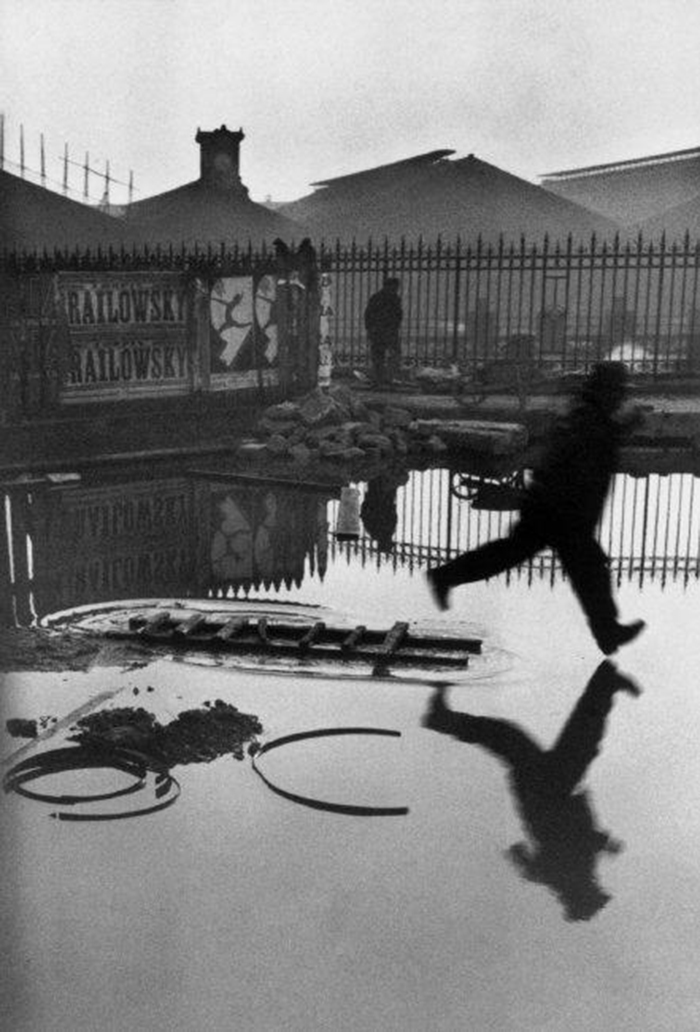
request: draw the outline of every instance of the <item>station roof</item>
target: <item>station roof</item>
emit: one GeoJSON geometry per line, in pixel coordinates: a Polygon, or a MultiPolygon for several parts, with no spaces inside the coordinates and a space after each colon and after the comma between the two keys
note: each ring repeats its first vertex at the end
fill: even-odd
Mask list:
{"type": "Polygon", "coordinates": [[[124,223],[125,237],[128,243],[145,244],[204,245],[237,244],[245,246],[250,242],[254,246],[271,241],[276,237],[287,239],[298,238],[304,234],[288,218],[250,200],[244,187],[238,192],[218,190],[201,181],[197,180],[131,205],[124,223]]]}
{"type": "Polygon", "coordinates": [[[450,160],[455,151],[440,149],[397,162],[318,182],[316,191],[300,199],[286,204],[278,210],[302,225],[305,233],[317,239],[363,242],[368,239],[397,241],[401,239],[434,241],[439,235],[448,242],[457,239],[474,242],[480,235],[485,242],[497,242],[501,235],[505,241],[541,240],[546,233],[553,239],[564,239],[569,234],[578,239],[589,239],[592,233],[611,237],[619,228],[614,222],[501,169],[471,154],[466,158],[450,160]]]}
{"type": "Polygon", "coordinates": [[[682,207],[700,193],[700,146],[639,158],[549,173],[540,178],[542,185],[549,190],[617,221],[625,227],[635,228],[650,221],[663,227],[665,214],[682,207]]]}
{"type": "Polygon", "coordinates": [[[52,250],[56,248],[91,248],[119,243],[121,239],[121,225],[118,220],[95,209],[0,169],[0,238],[3,247],[9,250],[52,250]]]}

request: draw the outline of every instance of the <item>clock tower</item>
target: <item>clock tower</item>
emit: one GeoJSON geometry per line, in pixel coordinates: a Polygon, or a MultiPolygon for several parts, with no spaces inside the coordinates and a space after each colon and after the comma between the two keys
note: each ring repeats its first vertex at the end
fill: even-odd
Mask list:
{"type": "Polygon", "coordinates": [[[198,129],[195,139],[200,146],[200,181],[203,185],[217,190],[248,194],[247,188],[241,183],[239,167],[239,146],[244,137],[242,129],[237,132],[230,131],[224,123],[220,128],[209,132],[204,132],[198,129]]]}

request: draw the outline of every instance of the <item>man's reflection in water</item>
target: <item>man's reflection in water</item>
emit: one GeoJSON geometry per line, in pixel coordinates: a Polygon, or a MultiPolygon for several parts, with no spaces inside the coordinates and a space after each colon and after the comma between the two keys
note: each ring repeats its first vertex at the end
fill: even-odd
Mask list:
{"type": "Polygon", "coordinates": [[[408,481],[408,474],[402,471],[383,474],[368,481],[361,507],[360,514],[365,531],[376,543],[379,551],[387,553],[392,551],[398,519],[397,508],[397,489],[408,481]]]}
{"type": "Polygon", "coordinates": [[[461,741],[480,745],[500,758],[509,768],[510,785],[529,841],[516,843],[505,854],[525,879],[548,886],[562,902],[567,921],[588,920],[604,907],[611,897],[598,884],[595,867],[599,853],[616,854],[624,847],[608,833],[599,829],[586,790],[576,790],[592,761],[598,753],[615,692],[621,690],[637,696],[640,690],[630,679],[619,673],[613,663],[605,660],[596,670],[551,749],[544,750],[518,726],[507,721],[451,711],[445,703],[443,688],[433,696],[423,723],[425,727],[450,735],[461,741]]]}

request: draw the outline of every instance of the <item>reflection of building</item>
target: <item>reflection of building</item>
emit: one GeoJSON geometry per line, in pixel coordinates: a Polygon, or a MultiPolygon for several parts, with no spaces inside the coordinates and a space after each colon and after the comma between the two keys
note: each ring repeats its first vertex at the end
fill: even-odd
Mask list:
{"type": "Polygon", "coordinates": [[[0,568],[0,590],[5,601],[0,620],[13,622],[13,605],[20,624],[31,622],[33,608],[39,616],[76,606],[122,599],[182,596],[199,597],[300,585],[306,573],[325,574],[327,553],[326,493],[290,486],[217,483],[190,477],[175,476],[158,479],[133,479],[97,486],[43,484],[31,490],[13,489],[8,501],[12,545],[0,568]]]}

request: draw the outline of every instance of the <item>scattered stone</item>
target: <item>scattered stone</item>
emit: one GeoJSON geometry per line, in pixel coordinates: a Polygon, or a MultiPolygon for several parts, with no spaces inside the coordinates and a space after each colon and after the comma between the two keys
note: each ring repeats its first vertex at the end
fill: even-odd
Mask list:
{"type": "Polygon", "coordinates": [[[274,422],[296,422],[300,417],[300,408],[298,403],[291,401],[286,401],[268,407],[263,414],[263,418],[267,419],[274,422]]]}
{"type": "Polygon", "coordinates": [[[330,440],[326,440],[321,442],[319,446],[319,453],[322,458],[339,458],[346,449],[343,445],[330,440]]]}
{"type": "Polygon", "coordinates": [[[438,435],[450,450],[455,449],[495,455],[511,454],[520,451],[527,445],[528,435],[526,427],[521,424],[463,420],[433,420],[417,420],[417,433],[429,439],[433,434],[438,435]]]}
{"type": "Polygon", "coordinates": [[[388,406],[385,410],[383,416],[383,423],[385,428],[390,427],[399,427],[403,428],[409,426],[412,419],[411,415],[407,410],[392,406],[388,406]]]}
{"type": "Polygon", "coordinates": [[[36,720],[17,718],[11,718],[6,721],[6,730],[12,737],[19,738],[36,738],[38,734],[38,726],[36,720]]]}
{"type": "Polygon", "coordinates": [[[424,444],[427,450],[434,454],[443,454],[448,451],[448,445],[437,435],[431,435],[424,444]]]}
{"type": "Polygon", "coordinates": [[[263,458],[268,454],[266,444],[258,441],[248,441],[240,445],[236,453],[237,457],[244,460],[250,460],[255,461],[263,458]]]}
{"type": "Polygon", "coordinates": [[[296,443],[289,448],[289,455],[295,463],[302,464],[308,463],[311,457],[311,451],[304,443],[296,443]]]}
{"type": "Polygon", "coordinates": [[[288,444],[284,437],[279,434],[273,434],[268,440],[266,446],[270,454],[277,456],[286,454],[288,451],[288,444]]]}
{"type": "Polygon", "coordinates": [[[376,449],[385,454],[390,453],[393,449],[392,441],[388,436],[378,433],[362,433],[357,440],[357,445],[364,449],[376,449]]]}
{"type": "Polygon", "coordinates": [[[272,420],[264,416],[259,421],[257,425],[258,432],[269,434],[277,434],[286,435],[292,433],[297,430],[299,426],[299,422],[295,420],[294,421],[288,420],[272,420]]]}
{"type": "Polygon", "coordinates": [[[366,453],[362,448],[355,446],[352,446],[345,448],[339,453],[338,458],[348,462],[354,462],[364,458],[366,453]]]}
{"type": "Polygon", "coordinates": [[[336,441],[344,436],[346,440],[348,439],[341,426],[332,425],[315,428],[306,431],[304,439],[307,444],[318,445],[327,440],[334,440],[336,441]]]}
{"type": "Polygon", "coordinates": [[[301,406],[300,413],[303,422],[310,427],[320,426],[325,424],[342,422],[349,418],[350,414],[349,409],[338,404],[331,396],[321,393],[317,393],[308,397],[301,406]]]}

